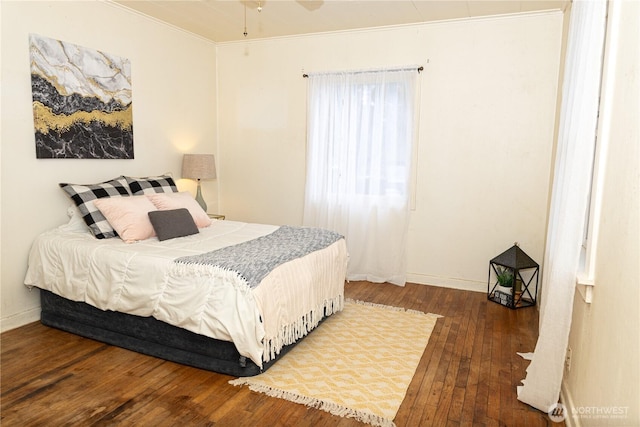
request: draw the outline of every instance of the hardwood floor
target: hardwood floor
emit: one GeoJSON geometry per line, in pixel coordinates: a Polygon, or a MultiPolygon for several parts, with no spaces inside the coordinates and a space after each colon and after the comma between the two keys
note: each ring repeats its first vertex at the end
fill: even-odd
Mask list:
{"type": "MultiPolygon", "coordinates": [[[[359,422],[253,392],[246,387],[237,387],[227,384],[231,377],[180,365],[97,342],[44,326],[37,322],[1,334],[1,426],[60,426],[64,425],[99,426],[125,425],[170,426],[363,426],[359,422]]],[[[411,284],[403,288],[387,284],[352,282],[345,285],[347,297],[444,315],[438,321],[395,421],[397,426],[557,426],[546,415],[516,400],[516,387],[525,376],[526,362],[515,353],[533,351],[537,335],[538,316],[535,308],[512,310],[486,300],[486,294],[411,284]]]]}

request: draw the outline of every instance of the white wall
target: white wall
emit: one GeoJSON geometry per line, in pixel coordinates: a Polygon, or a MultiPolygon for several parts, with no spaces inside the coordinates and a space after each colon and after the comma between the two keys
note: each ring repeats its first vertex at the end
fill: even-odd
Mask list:
{"type": "Polygon", "coordinates": [[[640,292],[640,127],[638,120],[640,112],[640,2],[615,0],[609,7],[609,19],[621,18],[618,23],[609,23],[605,56],[608,61],[615,58],[615,68],[605,67],[602,119],[611,119],[610,127],[600,134],[601,140],[608,140],[608,151],[604,160],[605,164],[601,219],[596,252],[593,303],[586,304],[580,293],[576,292],[569,344],[572,350],[571,369],[565,372],[563,395],[570,417],[568,425],[583,426],[640,426],[640,318],[639,314],[640,292]],[[571,417],[575,409],[578,417],[571,417]],[[615,13],[611,7],[620,8],[615,13]]]}
{"type": "Polygon", "coordinates": [[[426,66],[422,74],[420,132],[418,152],[416,205],[410,224],[408,271],[409,281],[485,291],[489,260],[518,241],[525,252],[540,262],[543,257],[561,45],[563,16],[557,12],[457,21],[384,29],[217,44],[220,175],[220,208],[229,218],[253,222],[301,224],[305,176],[306,83],[302,72],[359,69],[416,64],[426,66]]]}
{"type": "MultiPolygon", "coordinates": [[[[412,215],[409,251],[409,279],[416,282],[485,290],[488,260],[517,241],[535,259],[542,260],[562,25],[560,12],[439,23],[379,30],[328,34],[216,45],[197,37],[105,2],[0,2],[2,57],[1,154],[0,173],[1,234],[0,329],[5,330],[39,318],[38,296],[22,286],[29,246],[38,233],[64,222],[68,200],[56,183],[64,181],[84,183],[101,181],[122,174],[141,176],[171,171],[179,177],[182,152],[216,152],[219,180],[203,184],[210,212],[226,213],[231,219],[279,224],[300,224],[302,217],[305,169],[306,84],[301,72],[369,68],[412,64],[424,65],[417,177],[416,208],[412,215]],[[35,160],[27,34],[35,33],[126,57],[132,61],[135,160],[35,160]]],[[[195,190],[191,181],[178,181],[180,189],[195,190]]]]}
{"type": "MultiPolygon", "coordinates": [[[[30,292],[23,284],[29,248],[37,234],[65,222],[69,200],[58,186],[58,182],[94,183],[123,174],[134,176],[156,175],[171,171],[179,179],[183,152],[215,153],[217,148],[215,118],[215,44],[105,2],[65,1],[29,2],[4,0],[0,2],[1,12],[1,164],[1,240],[0,327],[3,331],[39,318],[39,300],[37,292],[30,292]],[[129,58],[132,64],[134,137],[135,160],[82,160],[36,159],[32,111],[28,36],[30,32],[129,58]]],[[[213,211],[217,210],[217,186],[215,181],[203,184],[203,192],[213,211]]],[[[182,190],[196,191],[193,181],[181,180],[177,183],[182,190]]]]}

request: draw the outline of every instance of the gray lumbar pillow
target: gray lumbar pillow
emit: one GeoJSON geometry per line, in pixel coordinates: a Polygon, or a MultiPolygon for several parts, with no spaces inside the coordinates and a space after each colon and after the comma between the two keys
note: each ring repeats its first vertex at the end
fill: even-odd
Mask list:
{"type": "Polygon", "coordinates": [[[162,210],[150,211],[148,214],[159,241],[200,233],[189,211],[185,208],[171,210],[162,210]]]}

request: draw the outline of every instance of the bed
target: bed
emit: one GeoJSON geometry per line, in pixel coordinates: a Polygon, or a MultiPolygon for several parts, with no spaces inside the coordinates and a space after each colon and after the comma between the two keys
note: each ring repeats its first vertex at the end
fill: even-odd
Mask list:
{"type": "MultiPolygon", "coordinates": [[[[92,207],[71,206],[69,223],[40,234],[32,246],[24,285],[40,289],[43,324],[139,352],[181,363],[234,376],[252,376],[266,370],[327,317],[342,309],[344,300],[344,283],[348,256],[344,238],[329,231],[305,227],[290,227],[210,219],[196,228],[196,232],[164,239],[158,234],[142,239],[127,240],[128,231],[118,227],[112,238],[97,238],[86,219],[86,209],[93,209],[91,222],[95,222],[98,210],[92,207]]],[[[152,186],[151,191],[134,194],[129,185],[128,193],[103,197],[119,203],[142,203],[149,194],[165,193],[152,186]]],[[[175,228],[175,214],[186,209],[157,209],[168,215],[170,228],[175,228]]],[[[118,222],[107,215],[109,225],[118,222]]],[[[198,211],[188,200],[188,209],[198,211]]],[[[170,194],[171,200],[178,199],[178,194],[170,194]]],[[[174,185],[167,193],[177,193],[174,185]]]]}

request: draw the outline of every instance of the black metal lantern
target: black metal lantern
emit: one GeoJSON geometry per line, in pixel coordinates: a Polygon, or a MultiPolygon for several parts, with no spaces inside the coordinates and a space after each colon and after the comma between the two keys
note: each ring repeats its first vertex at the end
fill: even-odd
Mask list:
{"type": "Polygon", "coordinates": [[[490,261],[488,285],[488,299],[495,302],[513,309],[533,306],[536,304],[539,270],[539,265],[531,258],[515,243],[512,247],[494,258],[490,261]]]}

